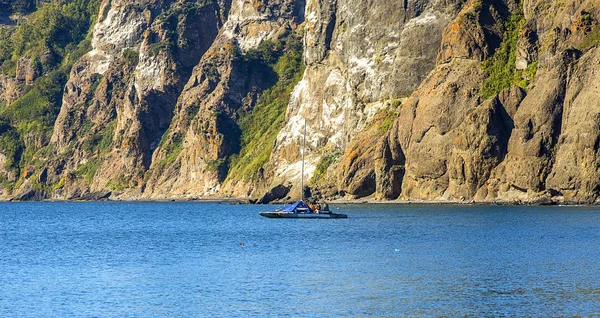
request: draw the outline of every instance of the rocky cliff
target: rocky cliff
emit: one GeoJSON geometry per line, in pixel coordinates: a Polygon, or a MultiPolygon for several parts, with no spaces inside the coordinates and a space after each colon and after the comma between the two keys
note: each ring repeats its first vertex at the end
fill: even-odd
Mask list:
{"type": "MultiPolygon", "coordinates": [[[[396,2],[341,0],[266,0],[138,1],[105,0],[85,2],[91,24],[81,26],[83,36],[72,36],[62,50],[50,45],[45,53],[22,44],[20,25],[5,26],[1,32],[12,39],[10,53],[0,52],[0,165],[0,190],[4,198],[43,199],[147,198],[152,199],[218,197],[230,196],[255,198],[265,202],[300,197],[302,133],[306,122],[305,178],[310,195],[319,197],[457,201],[596,202],[600,193],[600,178],[596,156],[600,147],[600,110],[597,71],[600,60],[600,7],[597,1],[570,0],[550,2],[530,0],[409,0],[396,2]],[[41,109],[21,114],[36,91],[48,100],[41,109]],[[68,43],[82,53],[69,55],[68,43]],[[44,118],[34,127],[30,116],[44,118]]],[[[45,5],[24,19],[33,26],[52,5],[68,16],[67,3],[45,5]]]]}
{"type": "Polygon", "coordinates": [[[436,67],[405,103],[391,131],[387,134],[383,152],[378,154],[384,163],[382,181],[394,177],[387,174],[385,164],[398,164],[403,171],[402,182],[397,189],[382,188],[382,195],[388,198],[450,200],[470,200],[595,202],[598,197],[595,158],[598,133],[594,110],[597,104],[588,98],[598,94],[593,63],[598,42],[597,1],[566,1],[550,3],[538,1],[514,2],[484,1],[468,3],[445,31],[436,67]]]}

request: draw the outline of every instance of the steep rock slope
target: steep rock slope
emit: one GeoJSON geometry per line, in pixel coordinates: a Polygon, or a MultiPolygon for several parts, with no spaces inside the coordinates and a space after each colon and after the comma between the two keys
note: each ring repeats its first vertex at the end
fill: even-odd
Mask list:
{"type": "MultiPolygon", "coordinates": [[[[404,170],[401,187],[402,197],[408,199],[453,199],[472,196],[491,169],[501,161],[505,151],[509,126],[504,117],[506,112],[498,102],[483,102],[479,95],[479,85],[485,78],[479,63],[489,57],[499,45],[498,39],[501,35],[501,26],[510,14],[510,8],[504,2],[470,2],[443,33],[443,41],[438,58],[438,65],[413,95],[402,105],[399,117],[393,127],[394,134],[387,135],[392,147],[401,149],[402,157],[395,160],[404,170]]],[[[386,196],[398,196],[400,189],[388,189],[386,196]]]]}
{"type": "Polygon", "coordinates": [[[557,3],[550,6],[540,2],[530,2],[525,5],[525,15],[539,39],[539,69],[535,84],[521,103],[514,117],[515,127],[509,146],[507,158],[497,169],[488,183],[487,196],[508,200],[518,199],[525,200],[535,197],[545,198],[553,196],[560,200],[575,202],[595,202],[598,198],[599,183],[596,156],[598,148],[597,142],[600,132],[597,127],[598,103],[592,96],[599,96],[594,64],[598,57],[597,47],[598,41],[598,3],[594,1],[579,1],[561,5],[557,3]],[[537,12],[543,9],[556,19],[548,20],[540,19],[537,12]]]}
{"type": "MultiPolygon", "coordinates": [[[[193,73],[178,101],[174,117],[164,141],[155,152],[145,195],[154,198],[172,197],[209,196],[217,195],[227,174],[229,157],[239,153],[241,132],[238,123],[241,112],[247,112],[252,110],[260,93],[273,84],[274,78],[261,63],[255,63],[244,56],[262,43],[290,38],[304,18],[304,1],[237,1],[232,4],[228,20],[209,50],[195,68],[193,73]]],[[[266,55],[276,48],[266,47],[266,55]]]]}
{"type": "MultiPolygon", "coordinates": [[[[287,122],[277,138],[271,161],[267,166],[270,178],[266,183],[272,186],[283,184],[287,186],[298,185],[300,180],[300,166],[303,124],[307,123],[306,179],[313,179],[312,189],[330,195],[338,193],[364,196],[375,192],[375,177],[372,166],[372,151],[363,147],[353,152],[353,148],[358,147],[355,140],[365,140],[356,137],[362,130],[368,129],[376,115],[392,105],[396,106],[412,93],[434,66],[442,35],[442,31],[458,12],[463,1],[414,1],[392,2],[336,1],[309,1],[306,8],[305,61],[307,67],[302,80],[295,88],[287,112],[287,122]],[[352,157],[342,164],[341,153],[348,151],[344,158],[352,157]]],[[[299,196],[300,191],[292,191],[294,196],[299,196]]]]}
{"type": "Polygon", "coordinates": [[[194,2],[149,1],[136,2],[112,0],[102,2],[98,21],[94,29],[92,43],[93,50],[80,59],[73,68],[69,81],[66,86],[61,110],[55,125],[51,143],[55,154],[49,165],[49,182],[64,178],[61,196],[68,198],[77,198],[89,192],[113,190],[142,194],[144,174],[150,165],[152,154],[170,123],[177,100],[192,72],[193,68],[212,44],[218,33],[228,9],[228,5],[210,1],[194,2]]]}
{"type": "MultiPolygon", "coordinates": [[[[94,24],[99,2],[95,0],[74,0],[67,2],[40,2],[39,6],[19,7],[29,14],[29,9],[38,9],[33,13],[26,15],[14,15],[7,21],[0,18],[0,156],[3,163],[0,167],[0,195],[13,195],[33,188],[40,189],[46,186],[47,171],[43,169],[48,153],[53,126],[61,106],[61,98],[71,68],[78,59],[89,50],[90,44],[89,30],[94,24]]],[[[37,195],[25,195],[25,197],[43,198],[45,194],[37,195]]]]}
{"type": "Polygon", "coordinates": [[[590,63],[596,58],[597,32],[597,13],[592,0],[553,4],[531,1],[522,4],[509,2],[483,1],[467,6],[445,32],[437,67],[403,106],[400,115],[386,139],[388,149],[378,154],[383,162],[381,184],[390,184],[385,164],[396,163],[404,169],[401,187],[390,190],[388,186],[381,186],[380,196],[391,198],[439,200],[471,200],[540,201],[558,200],[594,202],[597,198],[596,142],[598,135],[594,102],[589,99],[596,93],[595,75],[590,63]],[[481,29],[496,31],[483,40],[489,49],[496,36],[502,40],[496,50],[481,50],[486,46],[478,45],[481,29]],[[464,23],[465,19],[474,17],[477,23],[464,23]],[[402,154],[401,158],[393,158],[389,153],[402,154]],[[460,48],[449,53],[447,48],[460,48]],[[480,67],[481,60],[489,61],[480,67]]]}
{"type": "Polygon", "coordinates": [[[12,39],[0,51],[0,193],[6,198],[43,199],[149,198],[153,199],[231,196],[256,198],[263,202],[300,197],[302,131],[306,122],[307,142],[305,178],[312,196],[414,200],[572,202],[597,202],[600,189],[597,154],[600,147],[597,65],[600,61],[600,5],[594,0],[567,0],[551,2],[532,0],[412,0],[397,2],[341,0],[263,0],[142,1],[104,0],[100,2],[73,0],[79,10],[99,12],[88,36],[89,23],[73,14],[73,8],[56,3],[45,4],[25,20],[31,26],[57,13],[74,18],[80,31],[61,45],[49,43],[38,51],[32,43],[45,42],[44,38],[27,37],[18,25],[0,29],[12,39]]]}

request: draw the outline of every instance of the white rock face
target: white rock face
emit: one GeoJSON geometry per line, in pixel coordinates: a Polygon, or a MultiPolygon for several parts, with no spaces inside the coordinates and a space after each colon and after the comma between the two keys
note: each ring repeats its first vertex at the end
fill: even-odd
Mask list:
{"type": "MultiPolygon", "coordinates": [[[[325,149],[337,149],[343,151],[354,137],[365,128],[377,113],[386,107],[386,101],[408,97],[430,70],[434,68],[443,30],[455,13],[443,11],[444,6],[437,10],[437,1],[407,1],[406,6],[401,2],[382,2],[368,3],[363,1],[347,0],[330,1],[324,0],[308,0],[305,13],[305,62],[307,66],[304,76],[293,92],[287,115],[287,123],[278,136],[272,159],[276,166],[293,158],[299,158],[303,121],[307,120],[307,155],[312,162],[317,162],[325,149]]],[[[284,170],[278,169],[275,182],[289,179],[293,175],[284,170]]]]}
{"type": "Polygon", "coordinates": [[[113,55],[122,51],[125,49],[134,47],[138,45],[143,31],[147,28],[149,20],[149,12],[145,12],[139,9],[144,6],[141,4],[133,5],[128,1],[123,1],[115,0],[113,1],[105,1],[102,6],[98,23],[94,26],[94,33],[92,41],[92,47],[109,55],[113,55]]]}
{"type": "MultiPolygon", "coordinates": [[[[139,52],[145,30],[149,27],[150,19],[149,13],[139,9],[146,5],[143,0],[135,4],[122,0],[107,0],[102,3],[97,23],[95,24],[92,39],[92,50],[81,58],[71,72],[70,78],[66,86],[61,109],[57,119],[51,140],[60,150],[67,146],[71,137],[65,132],[70,130],[68,117],[78,108],[82,107],[88,97],[86,94],[81,94],[81,90],[86,86],[90,86],[90,80],[94,74],[104,75],[114,63],[116,58],[120,57],[125,50],[129,49],[139,52]]],[[[146,66],[146,73],[142,63],[142,71],[137,74],[136,81],[128,87],[140,88],[139,82],[155,83],[161,80],[162,76],[155,76],[157,72],[165,71],[155,69],[150,76],[144,77],[148,71],[146,66]]],[[[130,103],[123,102],[123,107],[118,112],[129,120],[135,117],[135,111],[130,103]]],[[[121,120],[118,125],[123,129],[131,123],[121,120]]],[[[141,96],[143,90],[138,88],[137,93],[141,96]]]]}
{"type": "MultiPolygon", "coordinates": [[[[300,181],[302,174],[302,161],[298,161],[296,162],[286,163],[280,166],[277,170],[277,175],[282,177],[288,180],[296,180],[300,181]]],[[[305,184],[307,184],[309,180],[314,174],[316,167],[318,163],[318,158],[313,156],[312,158],[305,159],[304,166],[304,172],[305,184]]]]}
{"type": "Polygon", "coordinates": [[[99,19],[94,28],[92,40],[92,46],[93,50],[84,57],[92,61],[91,70],[96,73],[103,74],[109,67],[115,56],[119,56],[121,52],[127,49],[134,49],[139,50],[139,46],[144,30],[147,29],[149,21],[149,12],[144,12],[135,8],[127,1],[112,0],[103,2],[100,10],[99,19]]]}
{"type": "MultiPolygon", "coordinates": [[[[235,39],[240,49],[245,52],[260,45],[263,41],[272,39],[278,36],[281,32],[283,27],[291,22],[282,19],[271,10],[262,8],[267,4],[257,4],[257,1],[243,0],[233,0],[231,6],[228,18],[222,29],[222,34],[232,39],[235,39]]],[[[290,5],[288,4],[294,1],[283,1],[282,6],[290,5]]]]}
{"type": "Polygon", "coordinates": [[[140,53],[140,61],[135,70],[135,86],[138,97],[140,99],[151,90],[164,91],[165,82],[165,78],[170,70],[168,69],[166,60],[158,55],[148,55],[146,50],[140,53]]]}

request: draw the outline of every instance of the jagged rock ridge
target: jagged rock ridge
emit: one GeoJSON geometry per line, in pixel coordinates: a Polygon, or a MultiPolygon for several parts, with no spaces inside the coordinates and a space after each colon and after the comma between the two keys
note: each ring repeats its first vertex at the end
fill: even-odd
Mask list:
{"type": "MultiPolygon", "coordinates": [[[[600,189],[597,158],[599,143],[597,68],[600,27],[597,1],[563,1],[556,3],[528,0],[362,2],[350,0],[141,1],[103,0],[91,38],[91,50],[75,63],[65,86],[60,110],[50,140],[37,142],[39,162],[29,165],[28,172],[5,172],[16,185],[2,190],[6,197],[69,199],[103,197],[132,198],[254,197],[266,201],[299,197],[302,128],[306,120],[308,133],[305,176],[313,196],[413,200],[567,202],[596,202],[600,189]],[[292,91],[297,75],[282,76],[297,37],[302,37],[303,51],[303,73],[292,91]],[[268,128],[256,130],[262,116],[273,116],[268,128]],[[261,158],[245,160],[253,154],[261,158]]],[[[15,76],[0,74],[0,100],[11,105],[41,73],[31,61],[21,60],[15,76]]],[[[0,163],[6,165],[8,153],[0,151],[0,163]]],[[[25,152],[37,143],[25,142],[25,152]]]]}

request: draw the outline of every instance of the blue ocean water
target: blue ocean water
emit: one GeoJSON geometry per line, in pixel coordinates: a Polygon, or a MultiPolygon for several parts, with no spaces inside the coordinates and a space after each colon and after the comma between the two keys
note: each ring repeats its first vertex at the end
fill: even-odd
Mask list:
{"type": "Polygon", "coordinates": [[[275,206],[232,205],[225,203],[4,203],[0,205],[0,317],[292,317],[468,316],[477,317],[528,316],[539,317],[600,315],[600,208],[589,207],[418,206],[404,205],[342,205],[335,207],[349,215],[349,219],[314,220],[264,219],[256,213],[275,206]]]}

